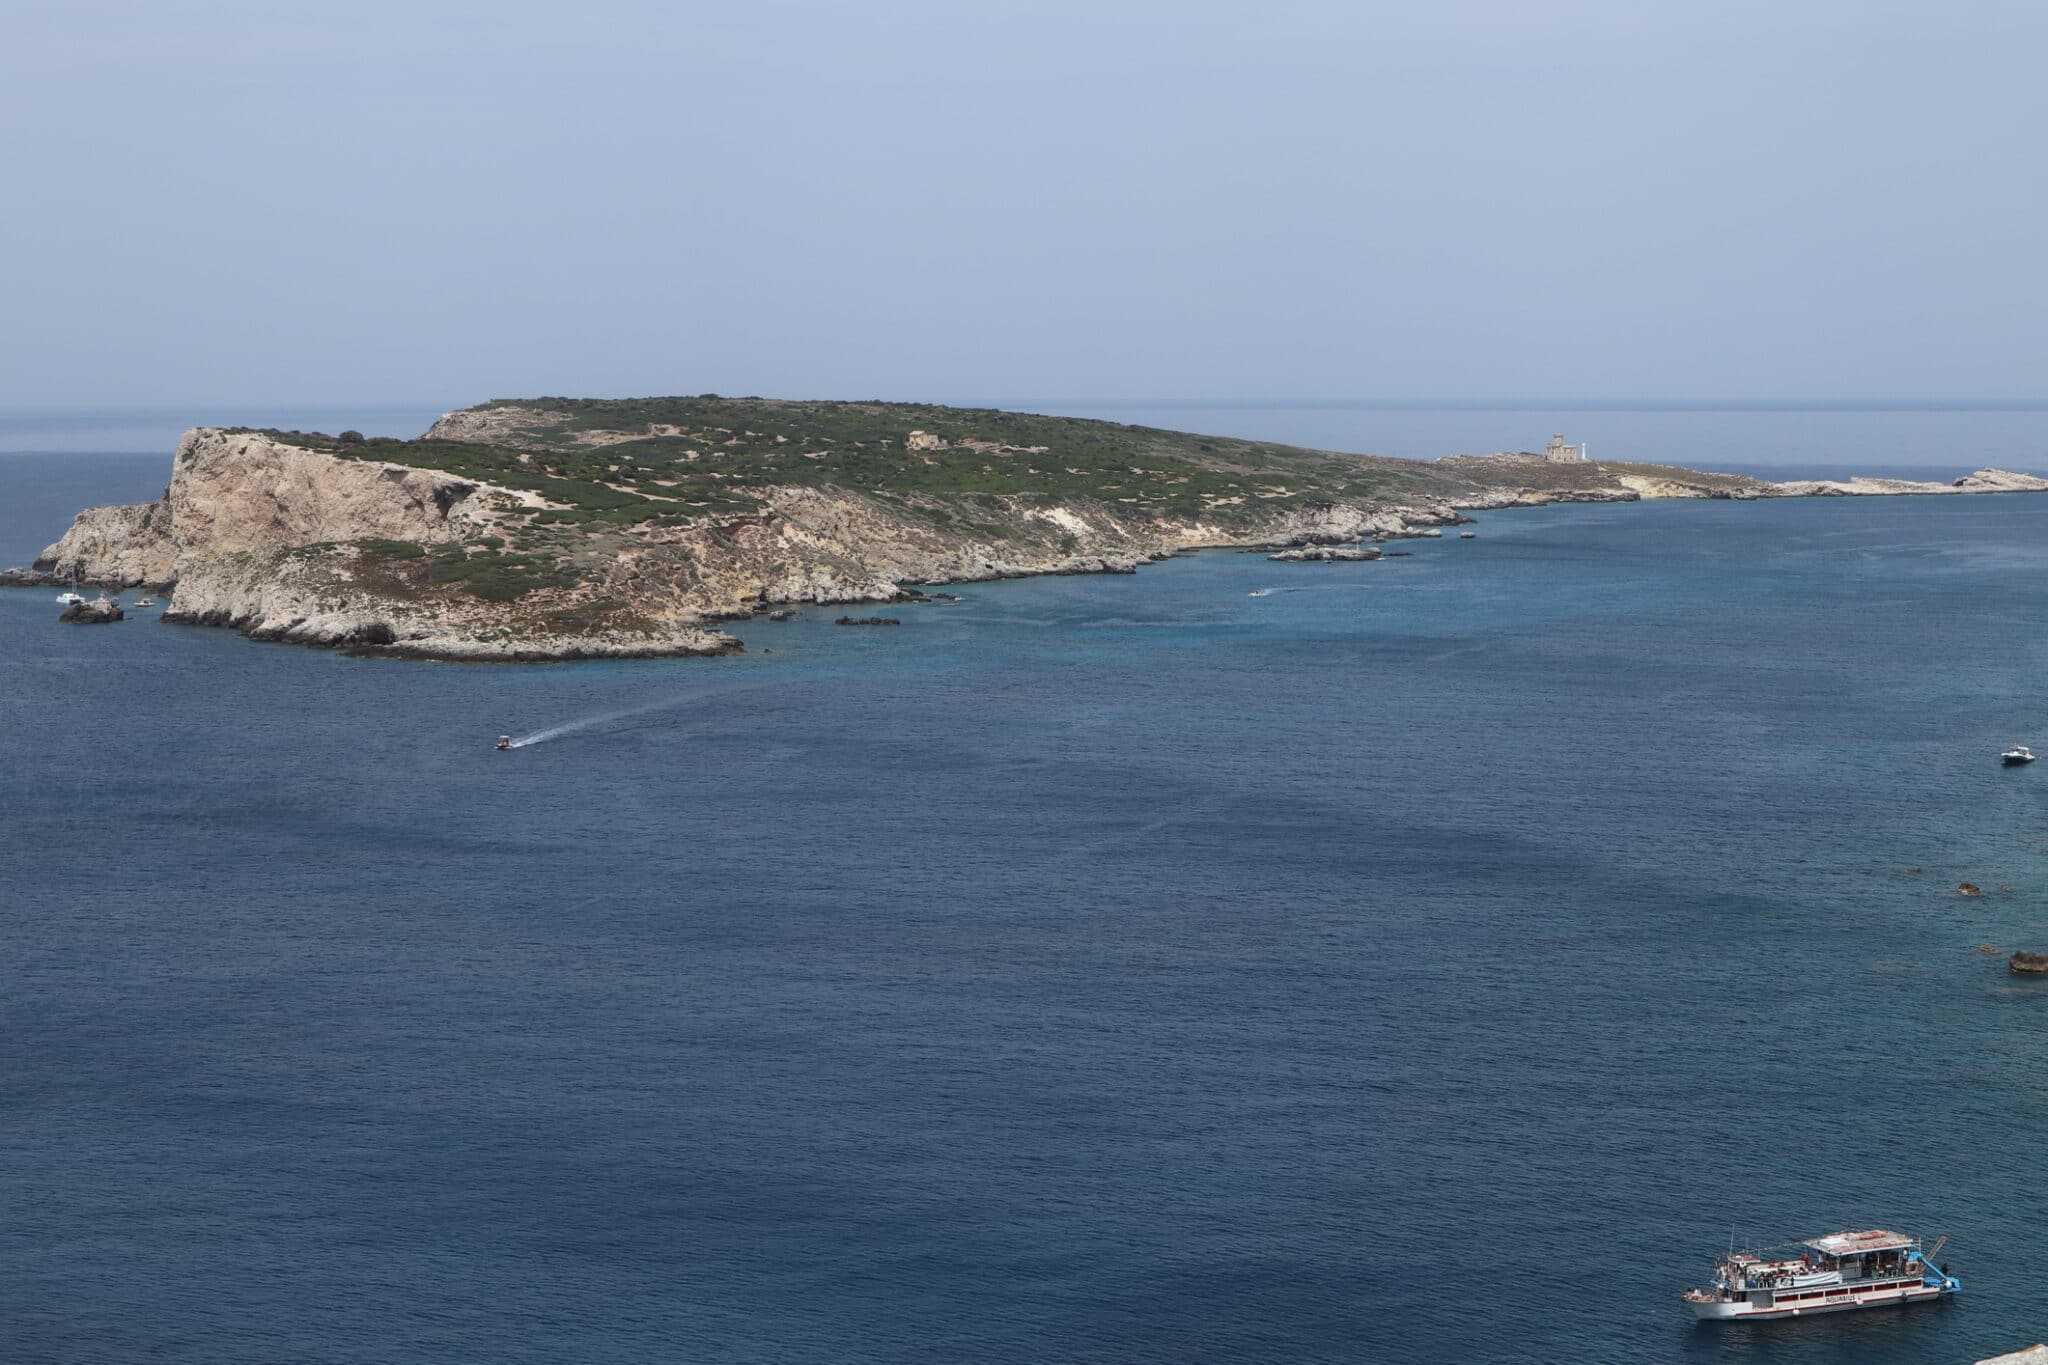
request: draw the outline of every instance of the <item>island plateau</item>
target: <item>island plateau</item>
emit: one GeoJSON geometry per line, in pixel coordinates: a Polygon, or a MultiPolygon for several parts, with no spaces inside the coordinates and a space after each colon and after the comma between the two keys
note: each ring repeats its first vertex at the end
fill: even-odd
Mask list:
{"type": "Polygon", "coordinates": [[[1123,572],[1187,549],[1325,547],[1459,523],[1470,510],[1576,501],[2046,490],[2048,480],[1988,469],[1948,485],[1875,480],[1786,484],[1660,465],[1552,461],[1534,455],[1402,460],[1072,418],[922,404],[702,397],[498,400],[444,415],[416,440],[242,428],[194,428],[180,442],[165,495],[149,503],[88,509],[20,580],[171,591],[165,620],[234,627],[251,637],[422,658],[517,660],[731,653],[742,644],[719,625],[798,604],[905,600],[925,585],[1049,573],[1123,572]]]}

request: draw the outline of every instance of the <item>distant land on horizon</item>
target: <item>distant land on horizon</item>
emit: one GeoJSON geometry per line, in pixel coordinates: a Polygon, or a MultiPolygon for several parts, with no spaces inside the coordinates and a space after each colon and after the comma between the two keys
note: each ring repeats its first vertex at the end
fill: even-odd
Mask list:
{"type": "MultiPolygon", "coordinates": [[[[1511,412],[1575,411],[1592,412],[2048,412],[2048,397],[1972,397],[1938,396],[1866,398],[1815,396],[1659,396],[1653,397],[1567,396],[1257,397],[1087,396],[988,397],[984,395],[923,400],[939,405],[1024,412],[1068,407],[1107,408],[1173,408],[1193,410],[1350,410],[1406,412],[1450,411],[1511,412]]],[[[310,402],[270,399],[140,403],[45,407],[0,405],[0,421],[73,421],[89,419],[163,417],[199,411],[224,410],[248,416],[294,411],[311,415],[336,413],[450,411],[447,401],[372,398],[347,403],[324,399],[310,402]]],[[[904,402],[900,399],[840,396],[842,402],[904,402]]],[[[639,394],[594,395],[610,401],[631,401],[639,394]]],[[[783,396],[748,394],[749,400],[783,396]]]]}
{"type": "MultiPolygon", "coordinates": [[[[1055,398],[960,404],[1206,432],[1219,437],[1418,459],[1540,446],[1556,431],[1590,444],[1596,457],[1719,469],[1769,471],[1774,478],[1821,477],[1831,470],[1952,477],[1986,465],[2048,473],[2048,399],[1911,398],[1907,399],[1737,398],[1597,399],[1242,399],[1182,397],[1150,400],[1055,398]]],[[[362,431],[367,435],[409,438],[463,401],[344,403],[308,403],[138,405],[79,410],[0,408],[0,453],[167,453],[193,427],[225,425],[362,431]]]]}

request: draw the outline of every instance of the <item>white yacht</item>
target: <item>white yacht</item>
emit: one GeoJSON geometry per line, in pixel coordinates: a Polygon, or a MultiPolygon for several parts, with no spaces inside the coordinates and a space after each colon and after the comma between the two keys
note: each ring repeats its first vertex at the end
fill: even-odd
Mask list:
{"type": "Polygon", "coordinates": [[[1934,1300],[1957,1293],[1960,1283],[1933,1262],[1947,1238],[1940,1238],[1924,1253],[1918,1239],[1884,1229],[1837,1232],[1796,1244],[1731,1253],[1717,1261],[1712,1286],[1685,1290],[1682,1298],[1701,1320],[1776,1319],[1934,1300]]]}
{"type": "Polygon", "coordinates": [[[2028,747],[2024,745],[2016,745],[2001,754],[2003,763],[2007,766],[2018,766],[2034,762],[2038,756],[2028,747]]]}
{"type": "Polygon", "coordinates": [[[74,591],[67,591],[58,595],[56,600],[61,605],[69,607],[84,604],[87,600],[84,596],[74,591]]]}

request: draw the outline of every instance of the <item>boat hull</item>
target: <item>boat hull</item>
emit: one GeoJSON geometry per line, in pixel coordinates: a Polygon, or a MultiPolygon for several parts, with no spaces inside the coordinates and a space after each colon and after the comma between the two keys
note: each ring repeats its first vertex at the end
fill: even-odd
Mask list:
{"type": "Polygon", "coordinates": [[[1938,1300],[1957,1292],[1951,1286],[1922,1282],[1903,1286],[1831,1288],[1788,1292],[1776,1296],[1767,1304],[1748,1300],[1720,1301],[1686,1300],[1695,1317],[1703,1321],[1758,1321],[1787,1319],[1866,1308],[1887,1307],[1938,1300]]]}

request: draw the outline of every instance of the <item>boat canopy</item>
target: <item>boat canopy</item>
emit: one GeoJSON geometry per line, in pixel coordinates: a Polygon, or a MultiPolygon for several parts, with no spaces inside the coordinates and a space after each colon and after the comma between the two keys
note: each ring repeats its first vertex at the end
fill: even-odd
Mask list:
{"type": "Polygon", "coordinates": [[[1913,1239],[1902,1234],[1885,1230],[1841,1231],[1807,1241],[1803,1245],[1830,1256],[1844,1256],[1908,1248],[1914,1244],[1913,1239]]]}

